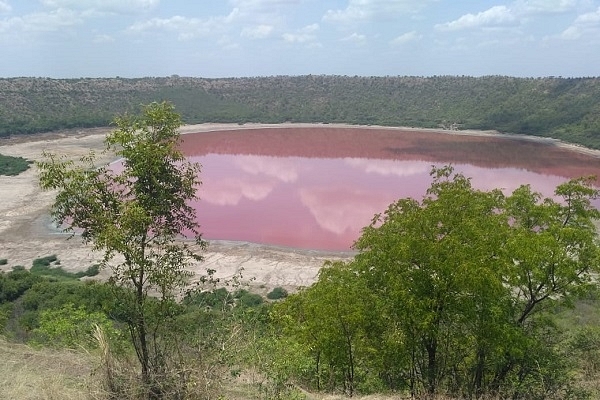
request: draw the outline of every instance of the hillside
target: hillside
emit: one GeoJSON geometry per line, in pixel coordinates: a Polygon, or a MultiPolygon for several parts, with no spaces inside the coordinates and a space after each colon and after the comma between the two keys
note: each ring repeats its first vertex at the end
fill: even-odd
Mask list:
{"type": "Polygon", "coordinates": [[[122,78],[83,78],[79,79],[11,78],[0,79],[0,137],[71,128],[107,126],[116,114],[138,111],[140,104],[164,100],[173,102],[185,123],[222,122],[244,123],[313,122],[395,126],[434,127],[493,130],[504,132],[552,137],[594,148],[600,148],[600,78],[517,78],[501,76],[473,77],[361,77],[309,76],[287,76],[213,79],[178,77],[126,79],[122,78]]]}

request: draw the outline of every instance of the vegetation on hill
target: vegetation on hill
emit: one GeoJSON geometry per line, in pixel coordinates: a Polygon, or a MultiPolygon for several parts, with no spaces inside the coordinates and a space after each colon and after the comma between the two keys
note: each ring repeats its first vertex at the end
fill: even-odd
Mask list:
{"type": "Polygon", "coordinates": [[[431,77],[372,77],[310,76],[288,76],[210,79],[178,77],[129,79],[119,78],[89,78],[60,80],[43,78],[14,78],[0,79],[0,137],[15,134],[22,134],[61,129],[107,126],[115,114],[138,111],[140,104],[164,100],[172,102],[180,112],[185,123],[219,122],[246,123],[315,122],[446,128],[497,130],[503,132],[551,137],[600,149],[600,78],[518,78],[502,76],[472,77],[441,76],[431,77]]]}

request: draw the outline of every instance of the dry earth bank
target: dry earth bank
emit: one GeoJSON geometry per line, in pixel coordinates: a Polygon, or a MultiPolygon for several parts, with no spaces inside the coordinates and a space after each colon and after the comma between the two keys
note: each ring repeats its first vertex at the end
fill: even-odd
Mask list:
{"type": "MultiPolygon", "coordinates": [[[[83,270],[101,259],[101,253],[94,252],[77,237],[70,237],[55,230],[48,215],[55,193],[42,191],[38,185],[38,173],[34,167],[29,170],[15,177],[0,176],[0,259],[8,259],[8,264],[1,268],[8,270],[17,265],[29,267],[34,259],[56,253],[63,269],[71,271],[83,270]]],[[[203,263],[195,264],[194,273],[203,274],[209,268],[217,271],[216,277],[225,279],[241,273],[246,281],[252,280],[252,286],[270,288],[281,286],[291,288],[307,285],[314,281],[321,265],[328,259],[349,257],[345,254],[290,249],[239,242],[211,241],[203,263]]],[[[109,129],[91,129],[56,133],[14,137],[0,142],[0,154],[23,157],[29,160],[40,160],[44,151],[66,156],[70,159],[76,159],[92,150],[99,154],[103,149],[103,140],[109,129]]],[[[182,133],[243,128],[237,125],[202,124],[182,127],[182,133]]],[[[103,163],[113,161],[109,155],[102,155],[98,160],[103,163]]],[[[102,271],[101,276],[107,277],[108,271],[102,271]]],[[[251,125],[255,128],[261,125],[251,125]]]]}
{"type": "MultiPolygon", "coordinates": [[[[72,271],[83,270],[100,259],[101,255],[82,243],[78,237],[71,238],[53,229],[48,213],[55,194],[51,192],[43,192],[38,186],[36,169],[32,168],[16,177],[0,176],[0,258],[8,259],[8,264],[3,267],[6,271],[16,265],[30,266],[35,258],[56,254],[64,269],[72,271]]],[[[212,241],[204,254],[205,262],[195,265],[194,272],[202,275],[208,267],[217,271],[217,277],[226,278],[242,273],[244,280],[253,279],[252,286],[268,289],[277,286],[292,288],[311,284],[315,279],[319,269],[326,259],[349,258],[350,254],[334,253],[289,249],[248,243],[219,241],[212,241]]],[[[97,129],[75,130],[10,138],[0,141],[0,154],[23,157],[30,160],[41,160],[43,150],[75,159],[93,150],[99,154],[103,149],[103,140],[109,129],[97,129]]],[[[273,125],[201,124],[181,127],[181,133],[202,132],[219,130],[314,126],[314,124],[289,124],[273,125]]],[[[555,142],[559,145],[600,157],[600,152],[577,146],[555,142]]],[[[444,131],[452,134],[485,135],[494,135],[496,132],[464,131],[444,131]]],[[[98,161],[105,163],[113,161],[108,155],[102,155],[98,161]]],[[[553,139],[529,137],[530,140],[549,141],[553,139]]],[[[374,129],[402,129],[385,127],[370,127],[374,129]]],[[[330,124],[326,127],[349,126],[330,124]]],[[[101,276],[107,276],[108,271],[102,271],[101,276]]]]}

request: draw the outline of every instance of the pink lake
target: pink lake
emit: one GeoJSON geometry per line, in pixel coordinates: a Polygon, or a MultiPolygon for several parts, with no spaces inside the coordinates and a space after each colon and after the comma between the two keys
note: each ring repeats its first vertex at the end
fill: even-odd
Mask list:
{"type": "Polygon", "coordinates": [[[501,188],[508,194],[521,184],[528,183],[546,196],[551,196],[556,186],[570,178],[586,175],[600,175],[600,158],[568,150],[553,143],[493,136],[472,136],[433,132],[378,128],[337,128],[324,126],[309,128],[298,127],[245,129],[188,134],[183,136],[182,149],[189,160],[202,164],[200,199],[194,204],[205,239],[242,241],[295,248],[334,251],[348,251],[363,227],[369,224],[374,214],[384,211],[391,202],[404,197],[421,199],[431,182],[429,175],[432,165],[452,164],[456,170],[472,178],[474,186],[481,189],[501,188]]]}

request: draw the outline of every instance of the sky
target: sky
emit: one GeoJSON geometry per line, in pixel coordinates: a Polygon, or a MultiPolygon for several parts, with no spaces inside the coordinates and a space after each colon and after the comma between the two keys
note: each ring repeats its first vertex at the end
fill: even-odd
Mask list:
{"type": "Polygon", "coordinates": [[[581,77],[600,75],[600,0],[216,0],[0,0],[0,77],[30,76],[50,78],[180,76],[213,78],[288,75],[428,76],[441,75],[543,77],[548,76],[581,77]]]}

